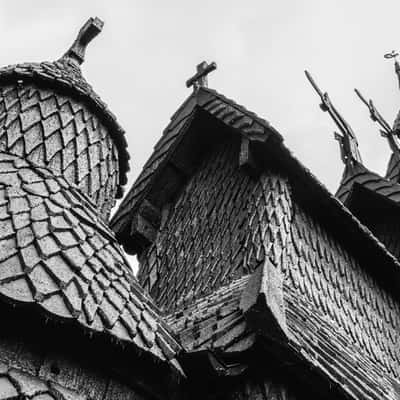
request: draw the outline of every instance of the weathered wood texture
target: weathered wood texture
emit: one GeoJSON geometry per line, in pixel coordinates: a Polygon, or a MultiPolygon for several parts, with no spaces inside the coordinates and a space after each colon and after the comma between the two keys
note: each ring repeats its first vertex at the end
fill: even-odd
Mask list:
{"type": "Polygon", "coordinates": [[[97,94],[83,76],[81,70],[74,61],[65,56],[55,62],[26,63],[6,66],[0,69],[0,78],[1,86],[6,86],[17,83],[22,84],[33,82],[41,87],[54,89],[63,93],[69,97],[82,100],[93,112],[96,116],[101,117],[118,149],[119,167],[120,174],[119,179],[120,186],[118,187],[117,198],[122,197],[123,191],[121,186],[127,183],[127,178],[126,174],[129,169],[129,155],[127,151],[127,143],[124,131],[117,121],[115,116],[97,94]]]}
{"type": "Polygon", "coordinates": [[[169,210],[169,214],[162,224],[155,243],[140,256],[141,266],[139,272],[139,280],[155,299],[157,304],[166,310],[171,311],[230,282],[235,279],[254,270],[267,254],[271,261],[276,265],[279,261],[282,254],[282,248],[288,236],[290,220],[290,196],[285,179],[274,173],[265,174],[256,181],[238,167],[239,156],[237,143],[227,139],[209,154],[169,210]]]}
{"type": "Polygon", "coordinates": [[[394,379],[400,379],[400,308],[398,302],[379,285],[374,278],[368,275],[349,250],[318,221],[307,211],[295,204],[295,214],[287,249],[288,261],[284,270],[286,278],[285,291],[287,302],[288,327],[293,330],[293,334],[311,361],[325,370],[339,382],[345,381],[349,391],[356,394],[356,398],[391,399],[398,398],[398,384],[394,383],[394,379]]]}
{"type": "Polygon", "coordinates": [[[0,90],[0,150],[9,152],[27,159],[39,165],[46,166],[52,170],[54,174],[64,176],[69,183],[77,185],[81,191],[90,197],[97,206],[99,215],[106,221],[114,204],[119,182],[119,168],[118,151],[106,127],[84,102],[67,96],[56,90],[43,88],[31,83],[16,83],[2,86],[0,90]]]}
{"type": "Polygon", "coordinates": [[[0,232],[0,296],[19,308],[30,306],[47,314],[54,320],[61,318],[77,324],[93,333],[105,333],[112,340],[121,341],[145,351],[159,359],[172,361],[180,347],[169,334],[152,301],[144,294],[111,231],[97,214],[94,205],[77,188],[72,186],[62,177],[54,176],[49,169],[38,167],[15,155],[0,152],[0,213],[1,217],[0,232]]]}
{"type": "MultiPolygon", "coordinates": [[[[282,142],[282,137],[268,122],[240,105],[211,89],[201,87],[189,97],[171,118],[170,124],[166,127],[160,140],[155,146],[151,156],[144,166],[143,170],[114,215],[110,223],[112,228],[128,251],[138,251],[130,247],[131,236],[128,228],[142,200],[157,182],[159,175],[163,173],[169,158],[180,145],[181,140],[187,135],[187,127],[201,114],[207,115],[213,126],[217,120],[221,125],[233,131],[236,138],[243,138],[259,143],[266,142],[272,135],[275,141],[282,142]]],[[[209,143],[214,143],[215,134],[207,139],[207,149],[209,149],[209,143]]],[[[200,135],[205,138],[209,132],[206,128],[200,135]]],[[[196,144],[192,142],[191,149],[199,149],[196,144]]],[[[190,175],[191,171],[186,170],[185,173],[190,175]]]]}
{"type": "Polygon", "coordinates": [[[162,225],[155,243],[141,258],[140,279],[159,304],[169,311],[182,310],[184,325],[175,325],[189,350],[217,347],[227,352],[243,339],[253,341],[242,319],[229,286],[199,300],[195,300],[252,271],[267,257],[285,276],[284,292],[288,328],[298,346],[298,354],[305,354],[312,363],[328,372],[334,381],[348,385],[350,392],[361,398],[395,398],[397,391],[394,381],[399,378],[400,354],[398,347],[400,340],[400,306],[367,271],[354,254],[359,254],[338,237],[338,232],[314,217],[312,208],[306,210],[290,188],[292,183],[289,178],[267,169],[255,180],[238,168],[238,143],[223,142],[219,148],[209,154],[170,209],[162,225]],[[207,314],[207,305],[221,307],[221,314],[212,307],[207,314]],[[218,295],[227,303],[219,303],[218,295]],[[361,364],[367,369],[358,371],[361,364]]]}
{"type": "Polygon", "coordinates": [[[346,166],[340,186],[335,196],[346,205],[351,197],[352,193],[357,185],[367,190],[391,201],[396,204],[400,203],[400,185],[396,182],[383,178],[377,174],[370,171],[360,163],[358,163],[350,167],[346,166]]]}
{"type": "Polygon", "coordinates": [[[139,400],[153,398],[154,394],[149,386],[147,394],[143,387],[135,388],[136,383],[134,375],[131,380],[132,385],[127,385],[103,370],[101,364],[96,369],[85,360],[74,359],[68,356],[52,352],[47,348],[31,347],[25,342],[17,342],[10,338],[0,337],[0,399],[69,400],[109,400],[113,399],[130,400],[139,400]]]}
{"type": "Polygon", "coordinates": [[[168,316],[165,320],[175,332],[181,343],[187,351],[198,351],[208,349],[215,349],[225,353],[242,352],[250,348],[255,343],[256,335],[254,331],[249,328],[243,313],[239,306],[243,289],[246,285],[249,276],[246,275],[215,291],[207,296],[203,297],[182,309],[168,316]]]}
{"type": "Polygon", "coordinates": [[[132,218],[135,212],[140,206],[150,188],[152,183],[162,167],[165,167],[169,155],[176,146],[176,142],[180,137],[182,132],[190,121],[196,103],[194,94],[188,98],[176,112],[172,118],[170,124],[164,129],[163,134],[157,143],[155,144],[153,153],[143,167],[142,171],[134,184],[122,201],[115,214],[110,222],[112,228],[117,235],[122,233],[126,229],[129,231],[132,218]]]}

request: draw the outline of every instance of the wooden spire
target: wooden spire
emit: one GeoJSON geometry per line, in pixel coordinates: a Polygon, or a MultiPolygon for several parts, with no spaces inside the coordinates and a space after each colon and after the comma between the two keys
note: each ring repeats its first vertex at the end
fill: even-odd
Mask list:
{"type": "Polygon", "coordinates": [[[70,59],[74,61],[80,65],[84,62],[86,49],[88,45],[101,31],[103,27],[104,23],[102,20],[97,17],[91,17],[82,27],[79,32],[77,37],[72,45],[69,50],[65,53],[64,57],[70,59]]]}
{"type": "Polygon", "coordinates": [[[328,113],[331,117],[339,129],[340,133],[335,132],[335,139],[339,141],[342,159],[345,164],[352,164],[355,162],[363,163],[359,152],[357,139],[351,127],[344,119],[333,105],[327,93],[323,93],[317,85],[308,71],[305,71],[306,76],[312,86],[318,94],[320,96],[321,102],[320,106],[323,111],[328,113]]]}
{"type": "Polygon", "coordinates": [[[203,61],[202,63],[198,64],[196,68],[197,70],[196,74],[190,78],[186,81],[186,85],[188,88],[192,86],[194,87],[194,90],[196,90],[200,87],[206,87],[208,86],[208,82],[207,75],[211,72],[215,70],[216,70],[217,66],[215,62],[213,62],[209,64],[207,62],[203,61]]]}

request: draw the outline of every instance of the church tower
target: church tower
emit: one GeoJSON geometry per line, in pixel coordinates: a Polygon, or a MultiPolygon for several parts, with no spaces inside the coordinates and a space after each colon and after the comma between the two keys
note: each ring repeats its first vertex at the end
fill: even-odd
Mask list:
{"type": "Polygon", "coordinates": [[[122,197],[122,188],[125,183],[129,157],[123,130],[117,122],[115,117],[82,76],[80,65],[84,62],[87,44],[101,31],[103,24],[98,18],[90,20],[83,26],[71,48],[56,62],[28,63],[5,67],[0,70],[0,149],[24,158],[35,164],[48,167],[57,175],[61,175],[70,183],[75,185],[95,203],[99,214],[106,222],[117,197],[122,197]]]}
{"type": "Polygon", "coordinates": [[[108,216],[125,183],[129,157],[123,131],[110,111],[82,76],[80,65],[84,60],[87,45],[101,30],[103,23],[97,18],[90,18],[82,28],[70,49],[56,62],[28,63],[5,67],[0,70],[0,312],[2,323],[0,338],[0,399],[72,400],[77,399],[165,399],[175,392],[174,385],[184,376],[176,358],[180,348],[150,298],[142,291],[108,224],[108,216]]]}

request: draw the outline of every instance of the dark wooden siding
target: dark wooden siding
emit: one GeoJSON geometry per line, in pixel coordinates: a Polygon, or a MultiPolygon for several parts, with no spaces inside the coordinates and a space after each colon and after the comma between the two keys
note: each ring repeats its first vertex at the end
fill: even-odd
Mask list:
{"type": "MultiPolygon", "coordinates": [[[[390,383],[392,378],[400,378],[400,308],[398,303],[364,270],[344,244],[339,242],[321,223],[311,216],[310,212],[295,204],[291,235],[287,249],[288,260],[282,265],[286,280],[285,291],[288,326],[301,347],[308,353],[309,358],[325,369],[339,381],[351,377],[353,381],[373,382],[372,386],[364,385],[362,396],[370,395],[374,398],[396,398],[394,386],[390,383]]],[[[353,390],[349,382],[349,390],[353,390]]],[[[357,396],[361,395],[354,389],[357,396]]]]}
{"type": "Polygon", "coordinates": [[[373,218],[368,219],[367,226],[379,239],[396,258],[400,259],[400,225],[397,218],[394,218],[393,215],[386,215],[379,213],[379,218],[373,218]]]}
{"type": "Polygon", "coordinates": [[[236,278],[253,271],[268,253],[273,263],[278,262],[289,231],[291,209],[289,192],[286,179],[272,172],[263,174],[259,179],[253,179],[238,167],[238,142],[226,140],[209,154],[169,210],[164,210],[168,215],[163,222],[155,242],[140,258],[141,262],[139,274],[140,281],[156,300],[157,304],[168,311],[172,311],[182,304],[212,291],[236,278]]]}
{"type": "MultiPolygon", "coordinates": [[[[59,354],[49,352],[44,348],[36,349],[27,343],[17,342],[11,339],[0,338],[0,399],[27,399],[33,398],[43,400],[109,400],[113,399],[128,400],[144,400],[148,398],[153,398],[153,394],[140,392],[133,387],[122,383],[108,374],[93,369],[87,366],[87,361],[80,362],[59,354]]],[[[132,381],[133,386],[136,384],[134,375],[132,381]]]]}

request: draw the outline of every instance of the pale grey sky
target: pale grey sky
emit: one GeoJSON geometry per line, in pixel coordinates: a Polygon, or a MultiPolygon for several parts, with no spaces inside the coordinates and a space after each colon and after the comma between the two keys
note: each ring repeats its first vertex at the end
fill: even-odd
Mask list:
{"type": "Polygon", "coordinates": [[[127,1],[73,0],[62,2],[51,0],[0,1],[1,65],[19,62],[55,60],[68,48],[80,27],[89,16],[98,16],[105,21],[104,30],[90,46],[83,69],[86,78],[109,105],[126,131],[132,158],[129,186],[138,174],[173,112],[190,92],[185,86],[186,79],[193,74],[196,65],[202,60],[217,61],[218,69],[209,77],[209,85],[268,120],[282,133],[289,148],[332,192],[336,189],[343,169],[337,145],[332,136],[334,126],[328,115],[318,109],[319,100],[305,79],[303,69],[308,68],[322,88],[329,92],[334,103],[352,126],[358,137],[364,162],[370,169],[383,173],[389,156],[388,146],[368,117],[367,111],[352,92],[356,86],[367,96],[371,97],[391,124],[400,106],[400,98],[392,63],[384,60],[383,53],[400,48],[399,18],[400,2],[393,0],[372,1],[366,0],[237,1],[233,0],[212,1],[170,0],[166,1],[132,0],[127,1]]]}

